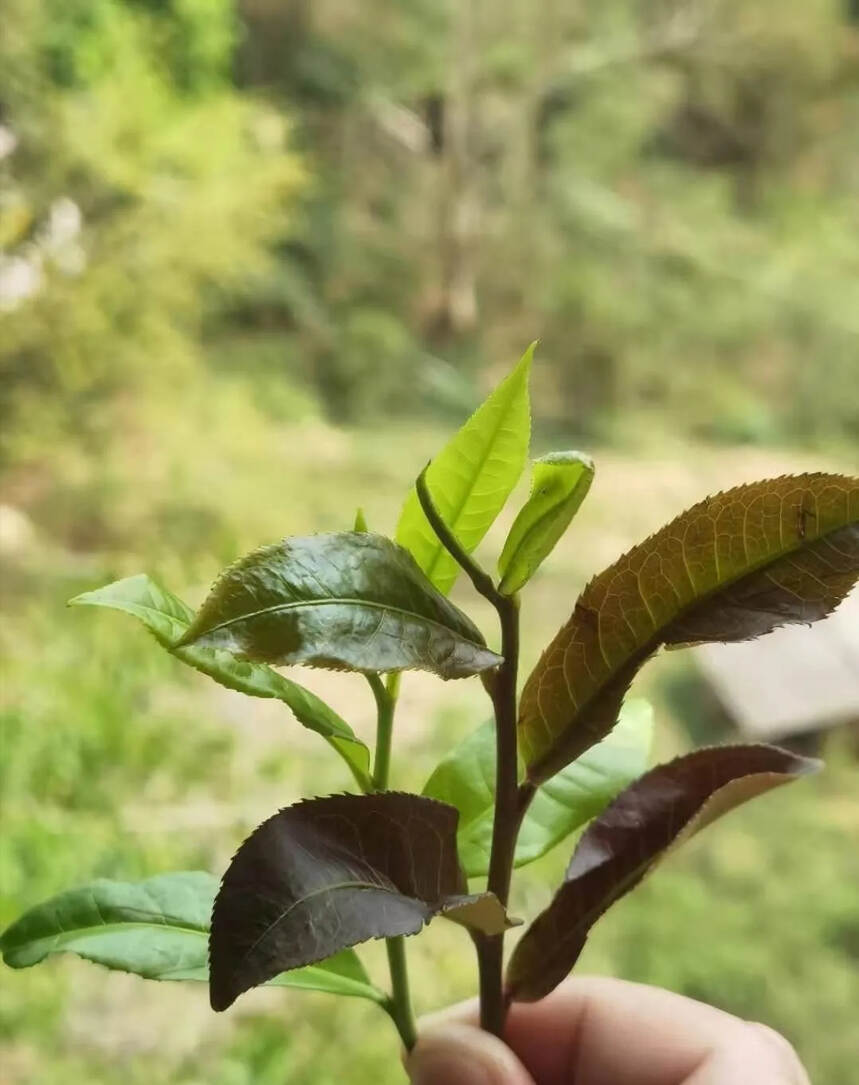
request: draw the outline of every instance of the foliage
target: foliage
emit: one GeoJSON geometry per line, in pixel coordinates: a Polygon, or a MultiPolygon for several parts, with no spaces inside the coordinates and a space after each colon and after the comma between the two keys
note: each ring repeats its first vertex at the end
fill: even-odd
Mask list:
{"type": "MultiPolygon", "coordinates": [[[[500,1036],[510,1000],[535,1000],[552,990],[576,962],[593,923],[643,877],[669,847],[749,798],[818,768],[815,762],[773,747],[751,745],[704,749],[652,770],[623,788],[623,762],[610,744],[600,751],[614,778],[588,785],[588,764],[577,759],[613,730],[631,679],[657,647],[699,640],[753,638],[791,621],[823,618],[846,596],[859,576],[859,479],[822,473],[756,482],[703,500],[593,579],[576,604],[572,617],[537,664],[517,706],[519,603],[480,568],[439,509],[429,479],[444,496],[450,450],[483,448],[483,457],[459,456],[467,471],[452,474],[454,487],[469,481],[461,499],[446,502],[453,523],[477,521],[483,534],[502,505],[473,484],[500,430],[529,441],[528,410],[511,417],[506,405],[517,380],[526,380],[532,347],[508,379],[442,451],[442,469],[424,468],[415,486],[419,508],[440,543],[499,614],[502,654],[491,654],[476,626],[438,591],[407,550],[382,536],[363,530],[285,540],[253,552],[224,571],[195,615],[142,576],[109,587],[81,601],[105,602],[141,616],[165,648],[194,666],[234,686],[242,664],[301,663],[364,674],[378,706],[373,777],[355,774],[360,794],[319,797],[284,808],[261,824],[234,855],[215,898],[209,944],[210,1001],[215,1010],[227,1009],[244,991],[310,965],[318,971],[297,983],[343,993],[342,961],[325,961],[371,939],[386,938],[391,981],[389,996],[376,993],[359,963],[347,966],[350,980],[366,978],[368,996],[388,1013],[407,1049],[416,1041],[402,936],[416,933],[436,914],[468,926],[478,952],[482,1026],[500,1036]],[[482,800],[474,779],[487,761],[481,738],[461,744],[435,771],[427,791],[440,786],[447,801],[388,790],[394,719],[402,672],[425,667],[446,679],[480,675],[494,707],[495,785],[482,800]],[[520,827],[534,859],[592,816],[554,900],[524,933],[501,981],[506,913],[520,827]],[[458,851],[459,819],[466,830],[484,818],[492,822],[486,892],[467,894],[467,867],[458,851]],[[540,842],[523,822],[536,799],[551,816],[540,842]],[[568,660],[582,661],[590,685],[587,697],[577,698],[568,660]],[[569,764],[573,766],[551,791],[537,788],[569,764]],[[519,739],[526,773],[520,777],[519,739]]],[[[199,977],[200,960],[184,946],[190,929],[200,949],[199,876],[168,876],[140,887],[96,884],[38,906],[5,931],[0,944],[7,963],[20,968],[39,962],[50,948],[73,952],[153,978],[199,977]]],[[[570,522],[569,489],[562,486],[562,520],[570,522]]],[[[545,558],[551,546],[542,535],[536,551],[545,558]]],[[[426,537],[416,534],[414,546],[422,554],[426,537]]]]}
{"type": "Polygon", "coordinates": [[[111,0],[67,5],[39,0],[12,6],[17,33],[4,34],[0,64],[0,95],[19,146],[0,166],[2,261],[12,291],[1,303],[4,332],[0,356],[3,374],[2,416],[5,460],[41,462],[43,442],[72,442],[72,449],[98,455],[124,426],[144,433],[154,408],[162,419],[192,406],[200,396],[204,361],[201,339],[207,323],[225,305],[225,293],[266,267],[269,245],[281,234],[283,210],[303,180],[296,158],[286,147],[287,125],[273,110],[235,93],[228,84],[233,37],[225,35],[230,4],[180,4],[193,44],[180,49],[181,20],[111,0]],[[214,41],[203,44],[192,26],[206,26],[214,41]],[[15,74],[21,70],[30,81],[22,86],[15,74]],[[165,48],[167,30],[176,38],[165,48]]]}

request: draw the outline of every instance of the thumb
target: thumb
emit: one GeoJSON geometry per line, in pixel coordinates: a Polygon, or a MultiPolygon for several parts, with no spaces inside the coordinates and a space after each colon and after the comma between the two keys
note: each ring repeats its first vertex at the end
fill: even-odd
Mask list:
{"type": "Polygon", "coordinates": [[[477,1028],[457,1023],[445,1023],[431,1028],[419,1036],[417,1043],[404,1063],[412,1085],[534,1085],[534,1081],[510,1049],[499,1039],[477,1028]]]}

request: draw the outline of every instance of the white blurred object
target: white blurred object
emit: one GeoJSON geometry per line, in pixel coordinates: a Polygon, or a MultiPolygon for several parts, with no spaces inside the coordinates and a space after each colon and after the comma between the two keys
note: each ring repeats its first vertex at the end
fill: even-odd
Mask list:
{"type": "Polygon", "coordinates": [[[21,255],[6,257],[0,256],[0,310],[12,311],[38,291],[43,281],[42,259],[38,252],[32,250],[27,256],[21,255]]]}
{"type": "Polygon", "coordinates": [[[852,593],[830,617],[811,626],[798,625],[786,626],[755,641],[730,644],[706,644],[693,649],[698,666],[724,708],[745,736],[761,740],[769,740],[805,732],[820,730],[859,719],[859,593],[859,589],[852,593]]]}
{"type": "Polygon", "coordinates": [[[0,161],[12,154],[15,150],[18,144],[18,139],[14,132],[6,126],[0,124],[0,161]]]}

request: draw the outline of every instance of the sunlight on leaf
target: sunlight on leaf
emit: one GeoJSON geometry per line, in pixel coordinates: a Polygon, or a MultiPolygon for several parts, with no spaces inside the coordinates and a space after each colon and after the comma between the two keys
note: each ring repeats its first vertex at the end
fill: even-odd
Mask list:
{"type": "Polygon", "coordinates": [[[486,647],[483,636],[471,620],[433,587],[406,550],[379,534],[344,532],[293,538],[256,550],[222,572],[178,646],[221,647],[252,661],[286,665],[295,664],[372,673],[417,669],[429,670],[446,679],[468,676],[497,665],[500,659],[486,647]]]}
{"type": "Polygon", "coordinates": [[[561,538],[587,495],[594,477],[593,459],[581,452],[551,452],[534,461],[531,494],[512,525],[498,563],[498,569],[502,579],[498,589],[504,594],[513,595],[527,583],[561,538]]]}
{"type": "MultiPolygon", "coordinates": [[[[527,458],[530,435],[529,373],[536,343],[532,343],[511,374],[501,383],[432,461],[427,472],[427,483],[434,502],[441,516],[467,553],[472,553],[500,512],[520,476],[527,458]]],[[[441,544],[428,522],[413,487],[404,505],[397,528],[396,540],[413,554],[420,567],[441,592],[448,594],[461,570],[441,544]]]]}

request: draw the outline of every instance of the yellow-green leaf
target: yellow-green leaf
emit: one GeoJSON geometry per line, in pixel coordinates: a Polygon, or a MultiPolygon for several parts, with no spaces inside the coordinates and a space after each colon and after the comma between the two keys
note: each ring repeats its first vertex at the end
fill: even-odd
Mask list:
{"type": "MultiPolygon", "coordinates": [[[[433,460],[427,472],[427,483],[435,505],[445,522],[468,554],[476,547],[498,515],[519,478],[527,458],[530,435],[530,409],[528,383],[535,342],[527,350],[511,374],[501,383],[433,460]]],[[[420,567],[435,586],[445,594],[451,589],[460,571],[456,563],[443,547],[428,522],[413,488],[406,501],[397,527],[396,540],[412,553],[420,567]]]]}
{"type": "Polygon", "coordinates": [[[591,457],[579,452],[570,451],[550,453],[534,461],[531,494],[512,525],[497,566],[501,576],[500,591],[511,596],[523,587],[553,549],[566,530],[588,493],[594,476],[594,465],[591,457]]]}

